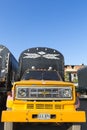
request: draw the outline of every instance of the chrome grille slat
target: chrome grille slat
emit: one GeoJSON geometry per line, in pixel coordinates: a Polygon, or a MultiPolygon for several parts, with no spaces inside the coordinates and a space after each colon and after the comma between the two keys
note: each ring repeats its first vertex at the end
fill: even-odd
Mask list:
{"type": "MultiPolygon", "coordinates": [[[[59,92],[59,88],[57,87],[38,87],[40,88],[36,87],[37,88],[29,88],[29,93],[30,91],[29,98],[33,99],[32,98],[40,99],[41,100],[45,99],[48,100],[46,99],[50,100],[55,99],[53,100],[58,100],[60,97],[59,92]]],[[[62,89],[61,86],[60,88],[62,89]]]]}

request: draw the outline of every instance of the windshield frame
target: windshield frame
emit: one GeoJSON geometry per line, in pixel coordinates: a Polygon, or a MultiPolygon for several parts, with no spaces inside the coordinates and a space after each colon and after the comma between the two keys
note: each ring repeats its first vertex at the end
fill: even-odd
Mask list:
{"type": "Polygon", "coordinates": [[[50,70],[29,70],[25,71],[25,72],[22,77],[21,80],[28,80],[32,79],[39,80],[51,80],[62,81],[62,79],[59,73],[57,72],[59,71],[53,70],[48,71],[50,70]]]}

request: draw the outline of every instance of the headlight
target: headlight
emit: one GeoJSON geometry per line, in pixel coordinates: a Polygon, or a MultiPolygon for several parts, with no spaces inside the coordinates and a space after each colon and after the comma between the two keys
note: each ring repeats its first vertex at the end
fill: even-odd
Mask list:
{"type": "Polygon", "coordinates": [[[68,89],[62,89],[60,93],[61,93],[61,97],[64,98],[70,98],[72,96],[72,92],[71,89],[66,88],[68,89]]]}
{"type": "Polygon", "coordinates": [[[16,97],[21,98],[27,98],[28,96],[28,88],[17,88],[16,97]]]}

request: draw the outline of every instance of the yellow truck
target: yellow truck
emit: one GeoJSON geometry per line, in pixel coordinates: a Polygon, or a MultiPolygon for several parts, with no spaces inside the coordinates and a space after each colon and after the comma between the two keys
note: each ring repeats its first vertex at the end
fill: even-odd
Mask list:
{"type": "Polygon", "coordinates": [[[58,51],[50,48],[40,47],[36,48],[31,48],[26,50],[22,52],[19,58],[19,68],[18,73],[19,81],[15,82],[14,82],[12,90],[13,91],[8,93],[7,106],[7,110],[2,112],[2,122],[4,122],[4,130],[13,130],[13,124],[14,122],[18,122],[23,123],[23,122],[34,123],[58,123],[63,123],[67,124],[69,123],[73,124],[71,128],[73,130],[81,130],[81,126],[73,123],[77,123],[84,122],[86,121],[85,116],[85,112],[83,111],[78,111],[77,108],[79,105],[79,101],[76,102],[76,92],[74,84],[67,82],[64,81],[64,58],[62,54],[58,51]]]}

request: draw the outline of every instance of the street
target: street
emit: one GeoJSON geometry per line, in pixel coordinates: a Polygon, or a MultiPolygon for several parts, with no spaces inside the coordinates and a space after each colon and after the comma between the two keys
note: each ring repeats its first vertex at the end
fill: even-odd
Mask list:
{"type": "MultiPolygon", "coordinates": [[[[54,130],[55,129],[55,130],[67,130],[66,125],[65,124],[58,125],[58,124],[33,124],[31,123],[31,124],[26,123],[26,129],[25,129],[25,124],[23,124],[23,123],[19,124],[17,123],[14,125],[14,130],[19,130],[20,129],[20,130],[24,130],[25,129],[25,130],[34,130],[35,129],[41,130],[42,129],[42,130],[48,130],[49,128],[50,130],[54,130]]],[[[81,105],[80,108],[82,110],[86,111],[86,113],[87,113],[87,100],[83,100],[81,99],[81,105]]],[[[80,123],[82,125],[81,130],[87,130],[87,123],[80,123]]],[[[3,123],[0,123],[0,130],[5,130],[3,129],[3,123]]],[[[86,114],[87,115],[87,114],[86,114]]]]}

